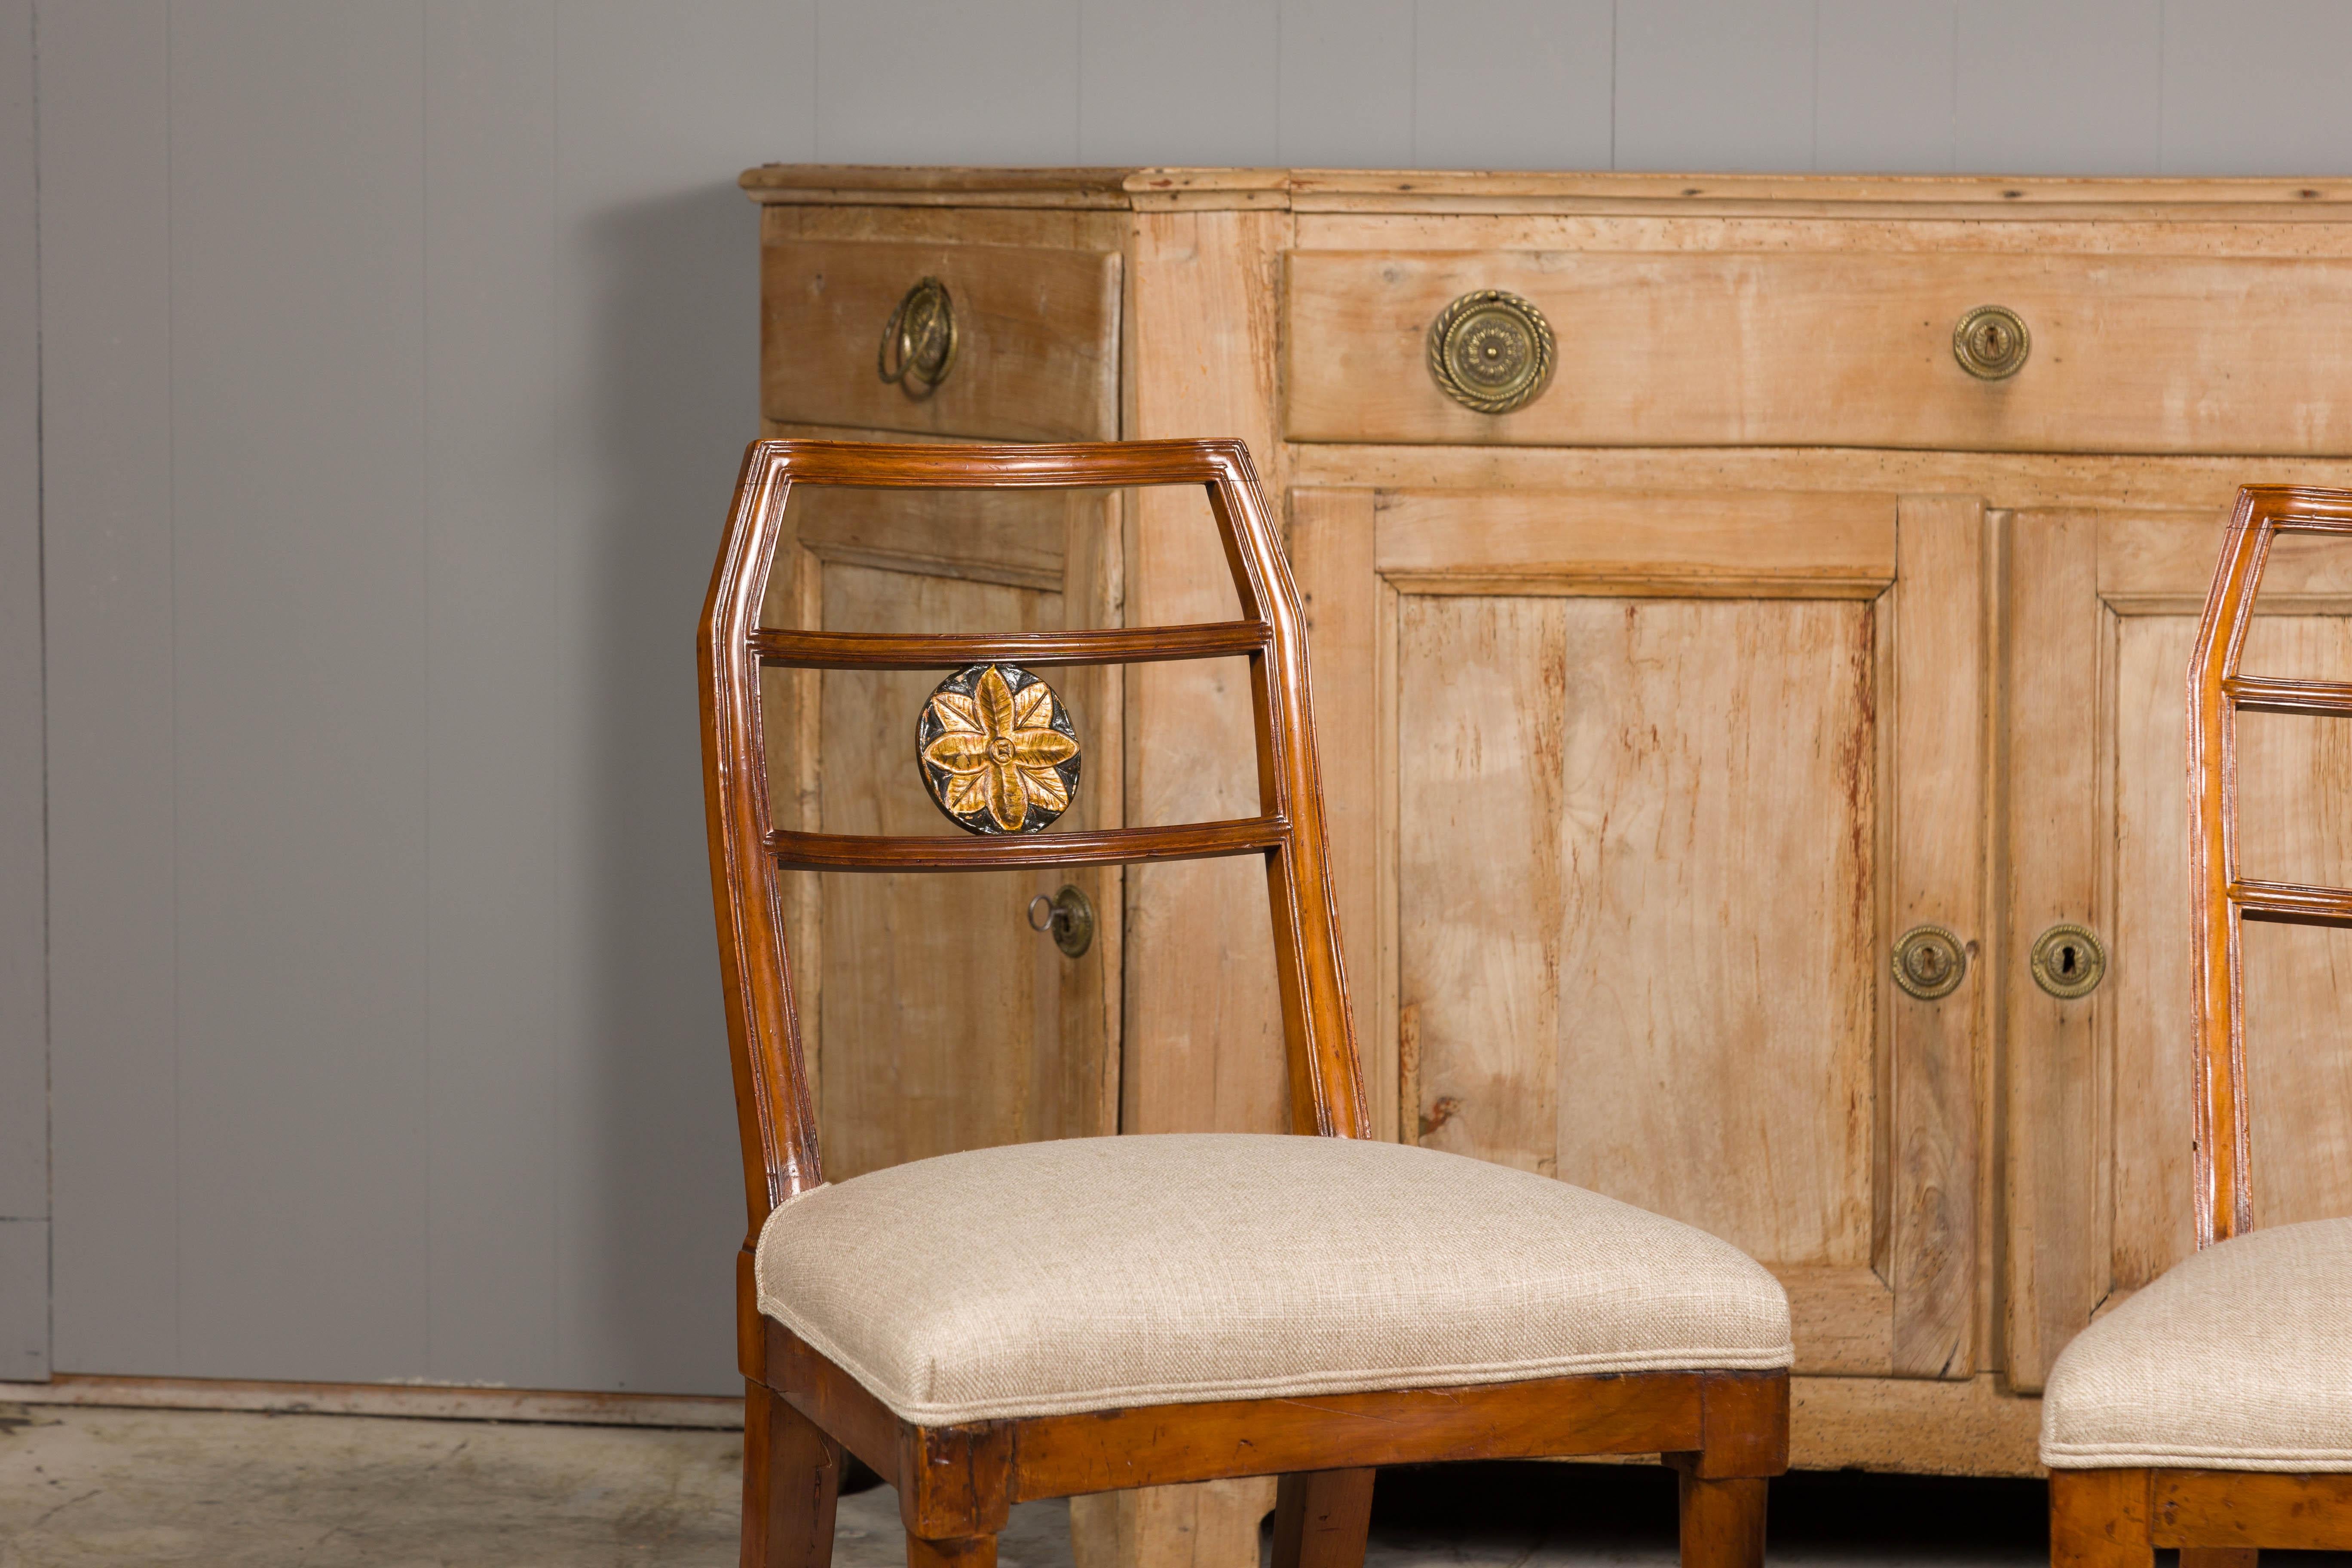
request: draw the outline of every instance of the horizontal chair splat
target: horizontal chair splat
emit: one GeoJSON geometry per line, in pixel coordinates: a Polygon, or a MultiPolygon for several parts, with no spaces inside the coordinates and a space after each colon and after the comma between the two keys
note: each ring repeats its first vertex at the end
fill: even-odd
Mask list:
{"type": "Polygon", "coordinates": [[[2352,926],[2352,890],[2288,883],[2240,880],[2229,885],[2228,896],[2247,919],[2288,923],[2352,926]]]}
{"type": "Polygon", "coordinates": [[[2241,710],[2285,714],[2329,716],[2352,716],[2352,683],[2252,677],[2234,677],[2224,679],[2223,689],[2241,710]]]}
{"type": "Polygon", "coordinates": [[[1286,816],[1265,816],[1219,822],[974,838],[882,837],[774,830],[766,836],[766,850],[784,868],[828,869],[973,871],[1074,865],[1147,862],[1213,858],[1272,850],[1286,842],[1292,827],[1286,816]]]}
{"type": "Polygon", "coordinates": [[[952,669],[977,663],[1007,663],[1031,668],[1180,660],[1259,654],[1269,645],[1270,630],[1263,621],[1230,621],[1165,626],[960,636],[849,633],[762,628],[750,635],[749,647],[765,664],[793,668],[829,669],[873,668],[952,669]]]}

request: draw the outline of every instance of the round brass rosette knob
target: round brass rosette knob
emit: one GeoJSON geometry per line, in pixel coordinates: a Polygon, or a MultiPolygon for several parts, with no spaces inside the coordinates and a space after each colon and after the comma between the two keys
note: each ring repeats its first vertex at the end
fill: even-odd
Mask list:
{"type": "Polygon", "coordinates": [[[1486,414],[1507,414],[1528,405],[1545,390],[1555,368],[1554,333],[1540,310],[1529,300],[1500,289],[1482,289],[1465,294],[1449,303],[1430,326],[1428,361],[1432,374],[1444,393],[1468,408],[1486,414]]]}
{"type": "Polygon", "coordinates": [[[958,340],[951,299],[946,286],[936,277],[919,279],[901,300],[886,323],[877,361],[880,380],[899,385],[909,397],[919,400],[929,396],[947,376],[955,357],[958,340]]]}
{"type": "Polygon", "coordinates": [[[2014,375],[2024,366],[2031,351],[2031,333],[2020,314],[2001,305],[1981,305],[1968,311],[1954,327],[1953,351],[1958,364],[1969,374],[1981,380],[2000,380],[2014,375]]]}
{"type": "Polygon", "coordinates": [[[1078,785],[1081,750],[1066,707],[1045,681],[1013,665],[977,664],[956,671],[940,683],[924,705],[918,721],[919,765],[932,800],[951,821],[977,836],[1041,832],[1067,809],[1078,785]]]}

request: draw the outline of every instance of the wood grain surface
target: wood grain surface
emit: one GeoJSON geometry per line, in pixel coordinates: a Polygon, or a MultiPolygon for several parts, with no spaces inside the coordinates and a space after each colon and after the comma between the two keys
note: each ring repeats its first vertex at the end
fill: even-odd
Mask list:
{"type": "Polygon", "coordinates": [[[1889,1026],[1885,1062],[1890,1136],[1879,1190],[1886,1207],[1885,1265],[1893,1295],[1892,1369],[1906,1375],[1966,1378],[1975,1370],[1978,1250],[1981,1235],[1979,1112],[1988,1082],[1986,898],[1989,845],[1987,756],[1992,730],[1985,510],[1975,498],[1914,497],[1900,505],[1898,579],[1888,602],[1894,710],[1886,743],[1893,796],[1884,825],[1892,905],[1886,927],[1897,934],[1920,923],[1938,924],[1957,934],[1970,960],[1958,990],[1929,1002],[1899,994],[1883,973],[1878,984],[1889,1026]]]}
{"type": "MultiPolygon", "coordinates": [[[[1792,1296],[1803,1367],[1795,1444],[1805,1463],[2032,1474],[2034,1386],[2065,1341],[2182,1250],[2183,944],[2178,678],[2238,486],[2352,484],[2336,380],[2352,235],[2341,182],[1891,179],[1282,171],[782,171],[751,177],[766,242],[987,247],[1119,256],[1122,433],[1245,436],[1286,502],[1321,707],[1332,875],[1373,1122],[1383,1133],[1559,1169],[1587,1085],[1576,1053],[1591,996],[1558,978],[1569,951],[1524,918],[1571,897],[1550,857],[1574,780],[1488,788],[1570,725],[1516,705],[1531,690],[1639,688],[1564,639],[1580,605],[1766,626],[1866,614],[1870,752],[1849,861],[1869,878],[1864,924],[1843,882],[1801,870],[1795,901],[1727,883],[1730,931],[1780,916],[1773,963],[1822,931],[1853,933],[1776,1000],[1764,968],[1659,1016],[1796,1031],[1822,1092],[1764,1089],[1765,1121],[1862,1129],[1861,1145],[1800,1163],[1789,1200],[1705,1193],[1703,1145],[1605,1148],[1587,1173],[1717,1225],[1858,1205],[1859,1240],[1768,1259],[1792,1296]],[[1550,312],[1562,359],[1551,390],[1523,414],[1488,419],[1447,403],[1423,363],[1427,319],[1455,289],[1514,287],[1550,312]],[[2061,1005],[2033,987],[2026,951],[2059,918],[2092,924],[2112,959],[2098,993],[2061,1005]],[[1979,384],[1952,361],[1952,321],[1987,301],[2021,310],[2035,344],[2018,377],[1979,384]],[[1913,922],[1949,925],[1971,952],[1962,991],[1922,1004],[1892,986],[1887,946],[1913,922]],[[1486,1027],[1465,1029],[1457,991],[1484,984],[1486,1027]],[[1444,707],[1456,692],[1500,709],[1466,721],[1444,707]],[[1505,871],[1450,848],[1509,845],[1505,871]]],[[[1252,868],[1227,859],[1137,868],[1129,877],[1122,1095],[1129,1128],[1282,1125],[1258,954],[1203,936],[1263,919],[1252,868]]],[[[2316,1053],[2344,933],[2264,926],[2248,935],[2251,1127],[2264,1148],[2252,1198],[2263,1218],[2325,1212],[2352,1188],[2352,1083],[2316,1053]]],[[[1209,662],[1127,672],[1130,823],[1246,815],[1247,695],[1209,662]]],[[[2249,789],[2268,788],[2261,875],[2292,885],[2334,879],[2336,720],[2273,741],[2256,714],[2242,721],[2249,789]]],[[[2352,558],[2276,544],[2249,649],[2276,633],[2266,677],[2335,679],[2333,628],[2352,611],[2352,558]]],[[[1164,498],[1128,513],[1124,585],[1134,623],[1229,619],[1223,572],[1164,498]]],[[[1698,1127],[1748,1091],[1728,1047],[1677,1036],[1643,1047],[1679,1091],[1697,1070],[1728,1075],[1661,1116],[1698,1127]]],[[[1749,722],[1746,777],[1830,786],[1818,722],[1749,722]]],[[[953,568],[1051,593],[1053,566],[994,545],[953,568]]],[[[1706,807],[1705,789],[1645,797],[1641,774],[1618,777],[1612,820],[1706,807]]],[[[1698,984],[1705,943],[1678,952],[1654,940],[1609,961],[1698,984]]],[[[1679,658],[1726,692],[1743,644],[1699,634],[1679,658]]],[[[824,544],[841,561],[891,524],[871,505],[824,544]]],[[[1675,844],[1731,843],[1721,822],[1691,816],[1675,844]]],[[[1801,721],[1829,704],[1835,682],[1790,697],[1801,721]]],[[[1180,1534],[1205,1516],[1168,1507],[1154,1516],[1180,1534]]],[[[1802,809],[1780,837],[1827,842],[1802,809]]]]}
{"type": "Polygon", "coordinates": [[[1033,247],[810,240],[762,247],[763,343],[761,411],[768,419],[1005,440],[1108,439],[1118,433],[1118,325],[1120,258],[1118,254],[1033,247]],[[906,292],[926,276],[938,278],[949,289],[958,340],[956,353],[937,388],[920,398],[879,376],[877,359],[886,325],[906,292]]]}
{"type": "Polygon", "coordinates": [[[2006,553],[2002,590],[2009,616],[2001,671],[2006,723],[2000,786],[2004,800],[2002,873],[2008,891],[2002,939],[2011,973],[2003,993],[2008,1138],[2006,1363],[2015,1387],[2037,1392],[2059,1350],[2089,1319],[2106,1293],[2109,1272],[2098,1248],[2105,1222],[2100,1151],[2104,1110],[2099,1026],[2114,997],[2104,991],[2067,1002],[2044,994],[2021,971],[2039,932],[2063,920],[2111,930],[2099,880],[2104,854],[2100,818],[2101,629],[2096,607],[2097,518],[2086,512],[2033,511],[2004,518],[2006,553]]]}
{"type": "Polygon", "coordinates": [[[1272,1545],[1272,1568],[1361,1568],[1370,1523],[1376,1469],[1361,1468],[1292,1473],[1280,1478],[1272,1545]]]}
{"type": "Polygon", "coordinates": [[[1297,441],[1429,441],[1559,445],[1806,445],[1961,449],[2327,453],[2352,447],[2352,408],[2331,392],[2352,349],[2352,264],[2337,260],[1888,254],[1843,247],[1815,254],[1663,254],[1581,248],[1500,252],[1299,251],[1290,256],[1286,291],[1286,435],[1297,441]],[[1551,389],[1512,415],[1483,416],[1451,401],[1425,369],[1429,323],[1451,299],[1485,288],[1523,295],[1543,312],[1563,348],[1551,389]],[[1988,302],[2011,307],[2027,321],[2032,346],[2024,366],[2006,381],[1979,381],[1956,363],[1951,339],[1962,314],[1988,302]]]}

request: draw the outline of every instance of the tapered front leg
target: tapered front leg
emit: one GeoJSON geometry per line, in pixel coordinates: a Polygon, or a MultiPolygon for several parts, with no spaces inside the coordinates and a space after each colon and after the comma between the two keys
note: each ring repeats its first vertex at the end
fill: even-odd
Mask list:
{"type": "Polygon", "coordinates": [[[1768,1481],[1762,1478],[1746,1477],[1712,1479],[1700,1478],[1691,1467],[1680,1472],[1680,1561],[1683,1568],[1762,1568],[1765,1547],[1768,1481]]]}
{"type": "Polygon", "coordinates": [[[757,1382],[747,1382],[741,1568],[830,1568],[842,1453],[838,1445],[772,1390],[757,1382]]]}
{"type": "Polygon", "coordinates": [[[2151,1474],[2145,1468],[2053,1470],[2050,1479],[2052,1568],[2148,1568],[2155,1559],[2150,1523],[2151,1474]]]}
{"type": "Polygon", "coordinates": [[[1289,1474],[1280,1478],[1276,1498],[1273,1560],[1274,1568],[1361,1568],[1364,1559],[1376,1470],[1369,1468],[1289,1474]]]}

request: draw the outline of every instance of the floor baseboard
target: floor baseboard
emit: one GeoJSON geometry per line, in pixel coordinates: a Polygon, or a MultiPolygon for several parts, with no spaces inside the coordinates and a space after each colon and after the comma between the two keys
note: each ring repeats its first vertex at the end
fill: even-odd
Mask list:
{"type": "Polygon", "coordinates": [[[304,1383],[61,1373],[46,1383],[0,1382],[0,1404],[68,1405],[142,1408],[328,1414],[438,1419],[724,1429],[743,1425],[743,1401],[739,1397],[414,1384],[304,1383]]]}

